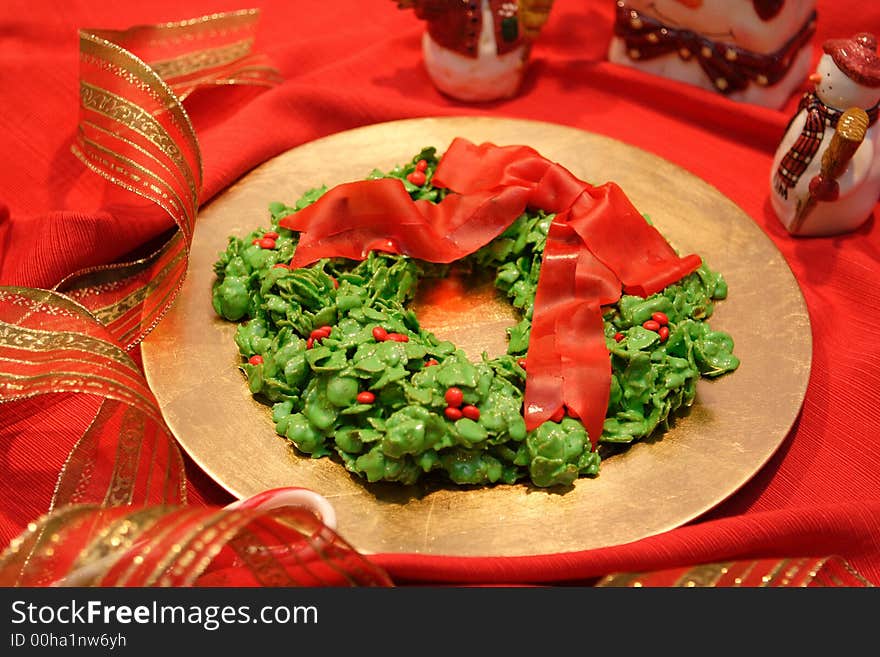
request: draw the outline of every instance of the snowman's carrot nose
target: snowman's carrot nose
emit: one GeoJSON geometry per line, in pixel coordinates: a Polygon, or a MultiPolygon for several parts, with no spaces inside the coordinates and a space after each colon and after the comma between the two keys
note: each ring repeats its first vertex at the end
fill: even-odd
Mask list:
{"type": "Polygon", "coordinates": [[[819,73],[814,73],[810,75],[809,74],[808,79],[809,81],[814,84],[818,84],[822,79],[822,75],[819,73]]]}

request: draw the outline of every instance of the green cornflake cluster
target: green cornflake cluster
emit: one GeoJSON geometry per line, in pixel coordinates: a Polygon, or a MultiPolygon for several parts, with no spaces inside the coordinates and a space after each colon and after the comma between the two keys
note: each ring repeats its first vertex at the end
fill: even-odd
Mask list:
{"type": "MultiPolygon", "coordinates": [[[[570,485],[577,477],[598,475],[600,459],[580,421],[567,417],[527,432],[521,412],[526,371],[517,363],[527,352],[535,293],[551,215],[529,211],[518,218],[503,234],[456,266],[495,270],[495,284],[521,313],[521,321],[509,330],[508,351],[500,357],[471,362],[459,348],[422,329],[409,305],[420,279],[445,276],[448,267],[373,251],[365,260],[325,259],[300,270],[274,266],[291,261],[298,236],[277,221],[317,200],[327,188],[312,189],[293,205],[270,204],[271,226],[242,238],[232,237],[214,265],[213,308],[225,319],[239,323],[235,338],[251,393],[271,404],[276,430],[304,454],[338,459],[347,469],[371,482],[390,481],[411,484],[434,472],[457,484],[513,483],[524,479],[539,487],[570,485]],[[479,407],[479,419],[447,420],[445,393],[451,386],[463,390],[465,403],[479,407]],[[372,331],[377,328],[407,337],[407,341],[377,340],[372,331]],[[322,326],[333,327],[329,335],[306,346],[311,332],[322,326]],[[257,242],[269,231],[277,233],[274,248],[261,248],[257,242]],[[365,390],[374,394],[371,404],[357,400],[365,390]]],[[[667,425],[676,410],[692,403],[699,376],[715,377],[738,367],[730,336],[708,328],[714,301],[727,297],[724,278],[704,267],[647,299],[624,295],[618,303],[605,308],[605,334],[613,368],[611,396],[600,444],[632,443],[667,425]],[[640,325],[659,310],[669,317],[667,341],[640,325]]],[[[368,178],[400,178],[412,198],[438,202],[446,192],[430,183],[437,160],[435,148],[427,148],[388,173],[373,171],[368,178]],[[426,182],[418,187],[406,179],[421,159],[427,161],[426,182]]]]}

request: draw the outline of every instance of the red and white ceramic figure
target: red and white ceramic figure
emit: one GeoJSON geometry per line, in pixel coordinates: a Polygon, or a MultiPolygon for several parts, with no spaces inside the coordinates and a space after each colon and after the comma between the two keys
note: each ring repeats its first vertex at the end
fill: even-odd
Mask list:
{"type": "Polygon", "coordinates": [[[808,73],[812,57],[812,39],[816,23],[815,0],[618,0],[613,34],[608,55],[610,61],[717,92],[733,100],[777,109],[783,106],[802,83],[808,73]]]}
{"type": "Polygon", "coordinates": [[[529,56],[532,42],[547,19],[553,0],[395,0],[400,8],[414,10],[417,17],[426,22],[426,30],[421,41],[425,67],[434,85],[442,92],[459,100],[471,102],[496,100],[514,96],[520,88],[529,56]]]}
{"type": "Polygon", "coordinates": [[[880,99],[880,59],[877,40],[873,34],[861,33],[851,38],[827,40],[823,45],[823,53],[810,80],[816,84],[815,90],[804,95],[777,149],[771,168],[771,203],[779,219],[790,233],[802,235],[833,235],[853,230],[866,221],[880,198],[880,131],[876,126],[880,99]],[[859,128],[850,139],[845,155],[838,154],[847,127],[859,128]],[[849,126],[843,125],[855,114],[859,125],[854,118],[849,126]]]}

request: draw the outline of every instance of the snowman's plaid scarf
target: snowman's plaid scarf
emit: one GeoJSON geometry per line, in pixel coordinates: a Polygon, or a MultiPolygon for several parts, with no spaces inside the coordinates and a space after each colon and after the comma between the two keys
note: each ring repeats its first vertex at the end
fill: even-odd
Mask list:
{"type": "MultiPolygon", "coordinates": [[[[788,199],[788,191],[795,186],[817,152],[821,144],[826,126],[835,129],[843,111],[828,107],[817,96],[814,92],[806,92],[801,100],[795,116],[802,111],[806,111],[806,120],[799,136],[783,157],[774,175],[773,187],[784,199],[788,199]]],[[[878,114],[878,105],[867,110],[870,125],[877,121],[878,114]]]]}

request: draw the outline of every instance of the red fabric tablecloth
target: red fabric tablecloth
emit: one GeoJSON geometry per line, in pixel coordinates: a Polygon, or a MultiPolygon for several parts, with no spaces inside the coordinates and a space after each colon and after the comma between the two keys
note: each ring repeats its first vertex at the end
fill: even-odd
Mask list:
{"type": "MultiPolygon", "coordinates": [[[[415,555],[375,555],[396,582],[587,582],[611,572],[648,570],[733,559],[841,555],[871,581],[880,582],[880,297],[880,237],[874,217],[854,233],[831,238],[791,239],[769,209],[768,173],[772,156],[799,97],[796,93],[782,111],[735,103],[717,95],[606,62],[614,10],[614,0],[558,0],[537,44],[522,92],[514,99],[479,105],[459,103],[437,92],[423,70],[420,45],[423,24],[388,0],[341,0],[331,3],[268,0],[254,3],[262,16],[254,50],[269,55],[284,81],[272,89],[232,87],[196,92],[185,103],[201,144],[204,167],[203,205],[258,163],[299,144],[346,129],[398,118],[466,114],[528,118],[565,124],[616,138],[667,158],[716,186],[766,231],[787,259],[805,295],[813,330],[814,350],[811,376],[801,416],[776,455],[745,487],[711,512],[686,526],[636,543],[586,552],[515,559],[431,558],[415,555]]],[[[51,287],[74,270],[123,258],[173,226],[167,216],[132,222],[135,201],[86,169],[69,151],[78,122],[78,27],[122,29],[249,7],[233,0],[113,4],[6,0],[0,12],[0,285],[51,287]]],[[[0,545],[5,545],[48,508],[58,473],[75,440],[83,433],[94,400],[66,394],[52,399],[52,411],[33,418],[0,407],[0,545]]],[[[880,5],[852,0],[819,0],[816,42],[868,30],[880,34],[880,5]]],[[[187,466],[191,504],[226,504],[231,499],[193,465],[187,466]]]]}

